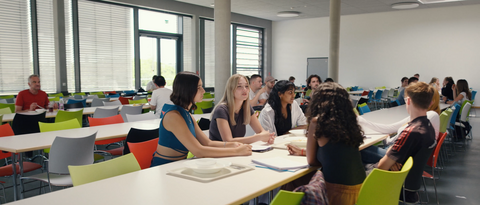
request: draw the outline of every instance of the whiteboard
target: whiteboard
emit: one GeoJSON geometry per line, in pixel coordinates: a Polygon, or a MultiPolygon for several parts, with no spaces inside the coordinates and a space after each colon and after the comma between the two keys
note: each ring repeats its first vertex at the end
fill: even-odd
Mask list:
{"type": "Polygon", "coordinates": [[[320,76],[322,81],[329,77],[328,74],[328,57],[315,57],[313,58],[307,58],[307,74],[306,78],[308,79],[309,76],[313,74],[316,74],[320,76]]]}

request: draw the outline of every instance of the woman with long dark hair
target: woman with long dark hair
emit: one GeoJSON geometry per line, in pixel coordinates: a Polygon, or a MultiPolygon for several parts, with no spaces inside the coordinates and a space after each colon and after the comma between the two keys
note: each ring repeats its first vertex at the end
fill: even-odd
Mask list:
{"type": "Polygon", "coordinates": [[[471,100],[471,94],[468,83],[465,79],[458,79],[456,86],[454,83],[452,86],[453,94],[454,98],[453,101],[449,101],[446,103],[451,104],[452,104],[456,102],[461,105],[462,105],[465,100],[471,100]]]}
{"type": "Polygon", "coordinates": [[[366,176],[359,151],[359,147],[363,142],[363,133],[358,123],[351,103],[347,91],[337,83],[322,83],[314,92],[308,108],[307,115],[309,123],[307,137],[307,160],[310,165],[316,166],[321,165],[326,183],[326,187],[329,204],[342,205],[350,204],[355,204],[361,186],[366,176]]]}
{"type": "Polygon", "coordinates": [[[248,145],[236,142],[220,142],[212,141],[205,135],[189,112],[195,105],[196,102],[201,102],[205,92],[202,86],[202,82],[199,76],[191,72],[181,72],[176,75],[173,84],[173,90],[170,99],[174,104],[165,104],[162,109],[161,114],[162,120],[159,129],[159,139],[156,151],[153,158],[151,166],[157,166],[186,158],[189,151],[197,157],[221,157],[247,155],[251,155],[251,145],[248,145]]]}
{"type": "Polygon", "coordinates": [[[273,132],[278,136],[286,133],[292,129],[306,129],[306,118],[304,114],[298,104],[294,99],[295,95],[295,85],[287,80],[281,80],[276,83],[271,92],[267,101],[268,102],[262,110],[258,118],[263,128],[268,131],[273,132]]]}

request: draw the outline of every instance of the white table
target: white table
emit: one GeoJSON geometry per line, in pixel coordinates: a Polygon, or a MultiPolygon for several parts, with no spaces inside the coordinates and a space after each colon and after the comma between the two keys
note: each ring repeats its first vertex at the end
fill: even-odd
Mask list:
{"type": "Polygon", "coordinates": [[[351,95],[359,95],[363,93],[365,91],[361,90],[359,91],[349,91],[347,92],[351,95]]]}
{"type": "MultiPolygon", "coordinates": [[[[97,108],[101,108],[110,109],[117,107],[119,107],[119,111],[121,111],[121,108],[124,106],[134,106],[132,105],[120,105],[116,106],[109,106],[91,107],[85,107],[83,111],[83,115],[93,114],[97,108]]],[[[8,122],[13,121],[13,119],[15,115],[15,113],[10,113],[12,114],[4,114],[3,118],[3,122],[8,122]]],[[[55,111],[53,112],[47,112],[46,114],[46,118],[55,118],[58,112],[59,111],[55,111]]],[[[149,104],[145,104],[144,106],[143,104],[143,109],[150,109],[150,105],[149,104]]],[[[69,109],[72,110],[80,110],[78,109],[69,109]]]]}

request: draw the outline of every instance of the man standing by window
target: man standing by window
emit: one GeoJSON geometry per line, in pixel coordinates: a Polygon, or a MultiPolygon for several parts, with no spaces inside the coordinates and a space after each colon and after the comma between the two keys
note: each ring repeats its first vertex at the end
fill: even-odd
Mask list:
{"type": "Polygon", "coordinates": [[[30,88],[19,92],[19,93],[16,100],[15,107],[15,112],[29,111],[33,111],[38,108],[45,108],[48,106],[49,102],[48,96],[44,91],[40,90],[41,86],[40,84],[40,80],[38,75],[30,75],[28,79],[28,84],[30,88]]]}

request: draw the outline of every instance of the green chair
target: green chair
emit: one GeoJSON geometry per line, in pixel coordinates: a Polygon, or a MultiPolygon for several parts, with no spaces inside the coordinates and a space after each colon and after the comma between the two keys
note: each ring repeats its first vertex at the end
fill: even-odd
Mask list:
{"type": "Polygon", "coordinates": [[[53,98],[49,98],[49,101],[52,102],[59,102],[60,101],[60,97],[55,97],[53,98]]]}
{"type": "Polygon", "coordinates": [[[131,172],[138,171],[141,169],[134,155],[131,153],[110,160],[98,163],[89,165],[77,166],[68,166],[71,177],[72,178],[73,186],[77,186],[88,183],[120,175],[126,174],[131,172]]]}
{"type": "Polygon", "coordinates": [[[273,205],[299,205],[301,202],[305,194],[304,192],[293,192],[282,190],[280,190],[274,198],[270,204],[273,205]]]}
{"type": "Polygon", "coordinates": [[[13,95],[8,95],[6,96],[0,96],[0,99],[8,99],[15,98],[15,96],[13,95]]]}
{"type": "Polygon", "coordinates": [[[63,93],[56,93],[54,94],[48,94],[49,97],[64,97],[63,93]]]}
{"type": "Polygon", "coordinates": [[[10,114],[14,112],[12,112],[10,107],[3,107],[5,108],[0,108],[0,114],[10,114]]]}
{"type": "Polygon", "coordinates": [[[104,93],[102,92],[91,92],[88,94],[93,95],[104,95],[104,93]]]}
{"type": "Polygon", "coordinates": [[[443,111],[440,115],[440,123],[439,132],[441,133],[445,133],[447,129],[448,124],[451,116],[453,112],[449,107],[447,110],[443,111]]]}
{"type": "Polygon", "coordinates": [[[3,108],[10,108],[11,112],[11,113],[15,113],[15,104],[8,104],[0,103],[0,109],[3,108]]]}
{"type": "Polygon", "coordinates": [[[81,109],[77,111],[67,111],[59,110],[56,116],[55,121],[56,123],[66,121],[73,119],[77,119],[79,124],[82,125],[83,109],[81,109]]]}
{"type": "MultiPolygon", "coordinates": [[[[72,119],[68,120],[59,122],[51,123],[38,122],[40,130],[40,132],[48,132],[52,131],[63,130],[72,129],[81,128],[81,121],[80,123],[75,119],[72,119]]],[[[44,153],[48,153],[50,152],[50,148],[46,148],[45,150],[44,148],[44,153]]]]}
{"type": "Polygon", "coordinates": [[[202,114],[206,112],[210,111],[210,113],[212,108],[213,110],[213,100],[211,101],[207,101],[197,102],[196,104],[197,108],[195,109],[194,114],[202,114]],[[204,111],[205,109],[205,112],[204,111]]]}
{"type": "Polygon", "coordinates": [[[128,100],[129,102],[129,104],[144,104],[148,103],[147,99],[143,98],[145,99],[135,100],[128,100]]]}
{"type": "Polygon", "coordinates": [[[79,92],[77,93],[72,93],[71,96],[79,95],[84,96],[86,95],[85,92],[79,92]]]}
{"type": "Polygon", "coordinates": [[[97,98],[105,98],[107,97],[103,94],[95,94],[99,97],[97,98]]]}
{"type": "Polygon", "coordinates": [[[413,163],[412,157],[409,157],[405,164],[403,166],[401,171],[389,171],[381,170],[376,168],[368,175],[363,184],[360,190],[356,205],[365,205],[378,204],[380,201],[382,205],[398,205],[402,186],[408,173],[412,167],[413,163]]]}
{"type": "Polygon", "coordinates": [[[195,157],[195,155],[193,153],[189,152],[188,151],[187,158],[185,159],[189,159],[195,157]]]}
{"type": "Polygon", "coordinates": [[[208,92],[205,92],[203,98],[214,98],[212,94],[208,92]]]}
{"type": "Polygon", "coordinates": [[[3,123],[3,114],[0,114],[0,125],[4,124],[3,123]]]}

